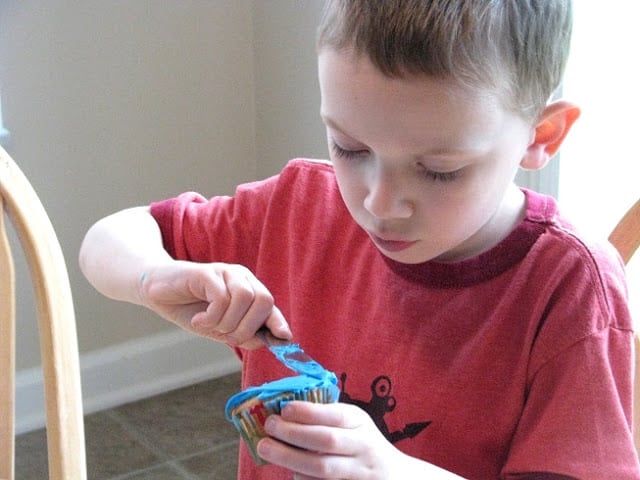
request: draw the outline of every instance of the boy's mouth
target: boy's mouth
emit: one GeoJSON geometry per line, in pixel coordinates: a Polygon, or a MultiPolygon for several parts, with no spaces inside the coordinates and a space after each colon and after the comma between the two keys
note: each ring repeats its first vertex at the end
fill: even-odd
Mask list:
{"type": "Polygon", "coordinates": [[[386,239],[379,237],[374,234],[370,233],[370,236],[374,243],[381,249],[390,252],[398,252],[406,249],[414,245],[417,241],[404,240],[400,240],[386,239]]]}

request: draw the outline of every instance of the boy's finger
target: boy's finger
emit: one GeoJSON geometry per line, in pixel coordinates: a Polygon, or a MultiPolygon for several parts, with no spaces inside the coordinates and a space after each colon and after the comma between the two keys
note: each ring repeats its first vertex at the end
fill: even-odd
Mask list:
{"type": "MultiPolygon", "coordinates": [[[[245,322],[255,315],[260,315],[259,311],[262,307],[265,311],[263,318],[266,314],[267,310],[266,306],[259,305],[260,301],[257,295],[250,279],[242,275],[225,275],[226,294],[224,297],[224,310],[221,308],[216,309],[219,316],[219,320],[215,330],[224,335],[233,334],[237,337],[247,336],[245,322]]],[[[238,338],[238,340],[246,340],[244,339],[238,338]]]]}
{"type": "Polygon", "coordinates": [[[340,403],[324,404],[317,404],[309,402],[295,401],[287,404],[283,409],[281,413],[283,420],[290,422],[309,425],[321,425],[331,427],[347,429],[354,429],[363,425],[364,418],[362,418],[361,411],[353,406],[340,403]]]}
{"type": "Polygon", "coordinates": [[[271,332],[275,337],[287,340],[291,340],[293,337],[290,327],[284,316],[278,307],[274,306],[271,313],[267,319],[265,325],[271,332]]]}

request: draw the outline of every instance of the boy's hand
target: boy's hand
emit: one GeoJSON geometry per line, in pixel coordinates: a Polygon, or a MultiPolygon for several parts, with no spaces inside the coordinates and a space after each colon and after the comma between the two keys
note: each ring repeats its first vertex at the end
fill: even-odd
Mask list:
{"type": "Polygon", "coordinates": [[[273,297],[264,285],[247,269],[239,265],[216,263],[205,264],[179,261],[169,261],[145,272],[139,286],[140,302],[166,319],[186,329],[203,336],[244,348],[257,348],[260,344],[254,334],[261,326],[266,325],[276,337],[291,339],[291,332],[282,314],[274,304],[273,297]]]}
{"type": "Polygon", "coordinates": [[[284,408],[281,415],[273,415],[268,418],[265,429],[272,438],[263,439],[259,444],[258,451],[261,457],[271,463],[283,466],[297,473],[295,478],[332,479],[393,479],[395,470],[401,467],[404,456],[384,438],[371,419],[364,411],[354,406],[345,404],[315,404],[308,402],[292,402],[284,408]]]}
{"type": "Polygon", "coordinates": [[[366,412],[355,406],[341,403],[329,404],[317,404],[299,401],[290,403],[283,408],[281,415],[272,415],[268,417],[265,428],[270,437],[261,440],[257,447],[259,455],[270,463],[282,466],[296,472],[295,480],[314,479],[403,480],[407,478],[460,479],[460,477],[435,466],[406,455],[398,450],[382,435],[366,412]]]}

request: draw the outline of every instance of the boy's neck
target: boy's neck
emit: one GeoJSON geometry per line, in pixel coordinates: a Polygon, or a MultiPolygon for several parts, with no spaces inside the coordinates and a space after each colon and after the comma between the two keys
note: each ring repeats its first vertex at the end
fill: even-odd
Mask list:
{"type": "Polygon", "coordinates": [[[444,262],[459,261],[474,257],[489,250],[498,244],[512,232],[524,218],[526,213],[526,199],[524,193],[512,182],[508,187],[501,203],[492,217],[477,233],[466,241],[461,246],[461,251],[451,251],[435,260],[444,262]]]}

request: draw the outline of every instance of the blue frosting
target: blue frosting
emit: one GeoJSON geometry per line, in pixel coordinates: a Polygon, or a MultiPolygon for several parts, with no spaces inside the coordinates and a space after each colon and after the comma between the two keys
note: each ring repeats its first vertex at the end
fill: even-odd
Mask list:
{"type": "MultiPolygon", "coordinates": [[[[270,350],[285,366],[302,375],[287,377],[258,386],[250,387],[233,396],[228,400],[225,411],[227,418],[232,421],[231,414],[232,410],[251,398],[258,398],[261,402],[288,392],[296,392],[292,399],[306,400],[306,392],[313,392],[323,388],[323,403],[337,402],[339,395],[339,390],[337,386],[337,378],[335,374],[325,369],[318,363],[307,356],[296,343],[283,346],[271,346],[270,350]]],[[[288,401],[284,398],[280,403],[280,409],[288,401]]]]}
{"type": "Polygon", "coordinates": [[[290,369],[301,374],[320,379],[324,379],[329,372],[325,369],[317,362],[306,355],[302,349],[296,343],[283,346],[271,346],[270,350],[280,362],[290,369]]]}
{"type": "Polygon", "coordinates": [[[325,371],[327,375],[321,379],[304,375],[291,377],[287,377],[258,386],[250,387],[236,394],[229,399],[225,409],[225,413],[228,419],[232,420],[231,412],[239,405],[250,399],[255,398],[265,402],[272,398],[287,392],[297,392],[297,394],[289,399],[282,399],[279,403],[279,410],[289,401],[294,400],[306,400],[307,392],[315,392],[319,390],[323,390],[323,403],[330,403],[338,401],[339,391],[337,384],[337,377],[331,372],[325,371]]]}

